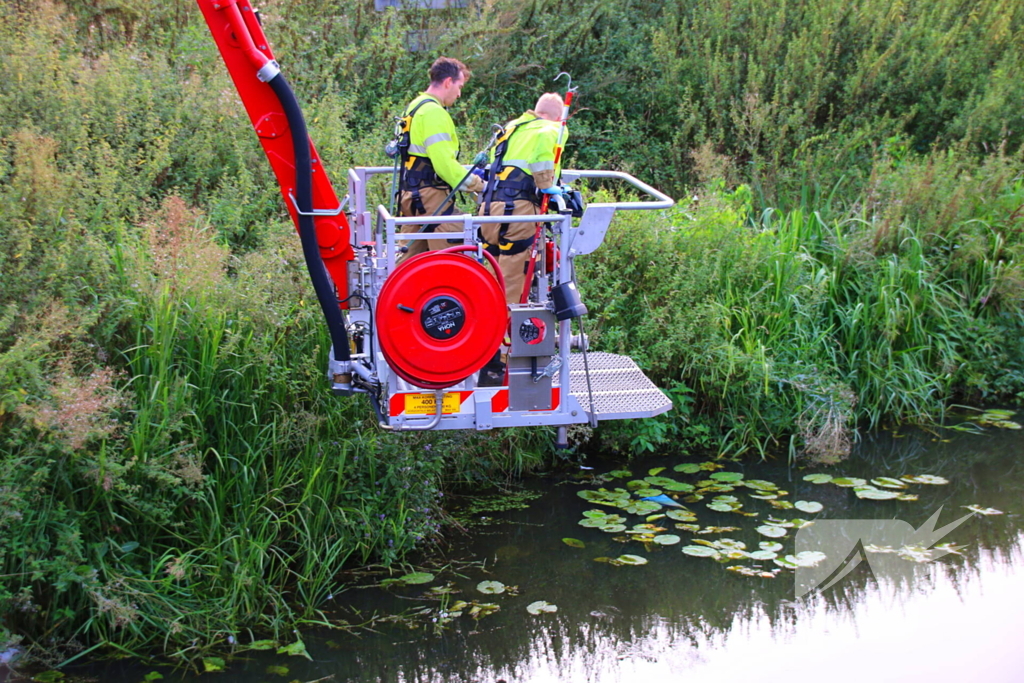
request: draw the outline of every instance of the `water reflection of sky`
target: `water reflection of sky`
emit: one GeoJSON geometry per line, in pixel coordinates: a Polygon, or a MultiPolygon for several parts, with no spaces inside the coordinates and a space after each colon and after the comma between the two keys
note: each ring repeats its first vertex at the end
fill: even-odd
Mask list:
{"type": "Polygon", "coordinates": [[[980,573],[959,584],[941,567],[933,567],[928,585],[907,594],[903,589],[885,585],[865,595],[851,610],[834,610],[819,600],[793,608],[794,622],[772,619],[760,608],[745,616],[736,618],[724,632],[690,641],[667,621],[649,623],[649,631],[626,643],[612,633],[599,633],[556,659],[546,644],[552,633],[534,641],[528,661],[515,671],[498,671],[494,676],[481,672],[481,680],[518,680],[538,683],[573,681],[726,681],[779,680],[787,677],[841,683],[847,681],[976,681],[1016,683],[1024,680],[1024,583],[1019,575],[1020,553],[1009,566],[1003,559],[984,558],[980,573]]]}

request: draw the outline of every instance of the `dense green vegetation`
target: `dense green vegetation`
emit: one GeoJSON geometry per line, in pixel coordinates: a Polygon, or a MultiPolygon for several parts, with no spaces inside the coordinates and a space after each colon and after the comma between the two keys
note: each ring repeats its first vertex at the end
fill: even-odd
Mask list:
{"type": "MultiPolygon", "coordinates": [[[[375,12],[371,2],[278,0],[264,4],[264,26],[305,107],[313,137],[336,180],[348,165],[380,163],[392,116],[423,84],[427,64],[439,52],[463,58],[476,73],[453,111],[469,150],[483,143],[490,123],[520,114],[562,69],[581,87],[568,161],[574,166],[625,169],[684,198],[673,212],[619,218],[603,249],[579,264],[597,347],[631,353],[676,399],[677,410],[662,419],[598,428],[596,444],[629,452],[681,444],[725,453],[841,458],[856,425],[936,419],[951,402],[1024,401],[1023,179],[1024,4],[998,0],[652,2],[580,0],[570,13],[549,1],[471,3],[471,10],[375,12]],[[431,52],[407,53],[404,44],[413,29],[438,41],[431,52]]],[[[321,377],[328,344],[276,186],[193,0],[144,5],[119,0],[17,0],[0,5],[0,431],[0,650],[12,639],[60,658],[97,643],[191,656],[254,630],[276,634],[323,617],[318,611],[345,563],[393,563],[436,533],[442,491],[459,483],[483,483],[546,464],[546,436],[539,434],[388,436],[377,431],[363,402],[330,398],[321,377]]]]}

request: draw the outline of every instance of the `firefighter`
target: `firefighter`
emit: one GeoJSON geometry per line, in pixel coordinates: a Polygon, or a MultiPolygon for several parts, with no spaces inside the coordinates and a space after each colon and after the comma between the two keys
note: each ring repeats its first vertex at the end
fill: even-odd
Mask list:
{"type": "MultiPolygon", "coordinates": [[[[405,111],[405,116],[410,117],[408,146],[402,150],[399,203],[399,216],[450,215],[454,209],[454,201],[447,202],[447,207],[440,206],[456,186],[461,191],[478,192],[483,189],[483,181],[476,175],[467,175],[458,161],[459,142],[452,119],[446,109],[460,97],[462,88],[471,73],[461,61],[440,56],[429,69],[430,84],[428,88],[410,102],[405,111]]],[[[450,245],[446,239],[425,241],[421,240],[406,242],[407,250],[402,259],[430,250],[442,249],[450,245]]],[[[402,232],[462,232],[463,226],[458,223],[426,225],[402,225],[402,232]]]]}
{"type": "MultiPolygon", "coordinates": [[[[500,140],[492,153],[489,179],[484,193],[479,215],[538,215],[541,202],[540,193],[561,194],[561,189],[555,185],[560,170],[555,163],[555,150],[558,143],[563,105],[561,98],[557,93],[546,93],[539,98],[534,108],[505,125],[505,138],[500,140]]],[[[500,224],[490,223],[482,226],[481,233],[487,249],[496,257],[505,280],[507,303],[519,303],[525,284],[525,274],[536,231],[533,223],[516,223],[500,224]]],[[[565,130],[563,144],[568,134],[565,130]]]]}

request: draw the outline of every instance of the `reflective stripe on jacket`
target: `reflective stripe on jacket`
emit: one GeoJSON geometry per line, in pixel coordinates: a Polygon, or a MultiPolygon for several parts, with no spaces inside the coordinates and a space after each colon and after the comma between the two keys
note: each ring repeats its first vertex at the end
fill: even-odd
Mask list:
{"type": "MultiPolygon", "coordinates": [[[[506,129],[510,126],[516,126],[516,130],[510,137],[502,162],[503,167],[513,166],[532,176],[545,171],[553,171],[552,178],[557,178],[561,168],[556,168],[555,159],[555,151],[562,123],[538,118],[536,113],[531,110],[506,125],[506,129]]],[[[549,187],[553,181],[546,183],[537,183],[541,190],[549,187]]],[[[563,147],[568,137],[567,128],[562,141],[563,147]]],[[[493,162],[494,154],[492,150],[491,157],[493,162]]]]}
{"type": "Polygon", "coordinates": [[[416,112],[411,121],[408,153],[413,156],[428,158],[435,173],[452,188],[456,187],[464,177],[465,171],[458,162],[459,142],[452,119],[445,108],[433,97],[422,92],[406,107],[405,112],[410,111],[425,98],[434,102],[438,105],[425,104],[416,112]]]}

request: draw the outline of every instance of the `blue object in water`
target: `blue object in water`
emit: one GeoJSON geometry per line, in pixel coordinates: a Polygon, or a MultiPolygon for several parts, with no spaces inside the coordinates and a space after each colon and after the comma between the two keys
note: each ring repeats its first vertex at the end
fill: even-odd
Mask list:
{"type": "Polygon", "coordinates": [[[673,499],[665,494],[661,494],[656,496],[651,496],[643,498],[640,500],[656,502],[664,506],[677,507],[684,507],[673,499]]]}

